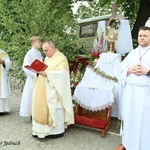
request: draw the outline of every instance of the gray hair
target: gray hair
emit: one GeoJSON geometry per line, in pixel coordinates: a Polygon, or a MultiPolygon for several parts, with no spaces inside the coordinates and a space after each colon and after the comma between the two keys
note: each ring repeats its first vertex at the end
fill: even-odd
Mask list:
{"type": "Polygon", "coordinates": [[[43,43],[44,44],[42,45],[47,44],[51,47],[55,47],[55,42],[54,44],[53,40],[46,40],[48,41],[44,41],[43,43]]]}

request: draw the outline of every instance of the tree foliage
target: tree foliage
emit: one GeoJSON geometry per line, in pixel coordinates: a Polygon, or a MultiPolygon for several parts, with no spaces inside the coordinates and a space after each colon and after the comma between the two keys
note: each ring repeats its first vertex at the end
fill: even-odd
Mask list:
{"type": "Polygon", "coordinates": [[[88,2],[89,6],[84,5],[84,3],[79,7],[78,12],[78,18],[79,16],[82,20],[83,19],[95,16],[95,17],[98,16],[104,15],[111,14],[111,11],[112,3],[116,2],[117,6],[117,13],[120,14],[124,15],[125,18],[130,20],[134,23],[136,19],[139,7],[140,1],[140,0],[131,1],[129,0],[115,0],[117,1],[111,0],[98,0],[100,1],[96,1],[88,2]]]}
{"type": "Polygon", "coordinates": [[[13,60],[12,74],[20,78],[24,78],[21,69],[22,64],[25,53],[29,50],[31,46],[29,42],[30,38],[35,35],[39,36],[43,38],[43,40],[50,39],[54,40],[58,49],[66,54],[69,60],[73,57],[72,53],[75,53],[77,48],[74,46],[74,42],[76,27],[76,21],[75,17],[72,12],[71,8],[72,0],[63,0],[59,1],[47,0],[9,0],[0,0],[0,48],[4,50],[8,53],[11,58],[12,62],[13,60]]]}

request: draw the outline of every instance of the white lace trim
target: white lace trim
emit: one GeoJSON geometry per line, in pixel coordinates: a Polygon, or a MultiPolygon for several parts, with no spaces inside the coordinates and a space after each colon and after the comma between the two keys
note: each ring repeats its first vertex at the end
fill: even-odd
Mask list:
{"type": "Polygon", "coordinates": [[[88,106],[84,104],[80,101],[76,99],[74,99],[80,106],[91,111],[95,111],[102,110],[108,107],[108,106],[112,106],[113,101],[110,101],[108,102],[104,105],[99,106],[95,107],[88,106]]]}

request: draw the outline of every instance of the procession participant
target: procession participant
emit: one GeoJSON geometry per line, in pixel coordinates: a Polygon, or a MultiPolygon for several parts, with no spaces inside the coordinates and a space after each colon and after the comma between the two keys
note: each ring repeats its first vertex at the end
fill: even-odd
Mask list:
{"type": "Polygon", "coordinates": [[[65,55],[56,48],[54,42],[51,40],[47,40],[49,41],[44,42],[42,47],[44,52],[46,56],[44,63],[49,67],[44,71],[39,72],[38,71],[39,75],[35,84],[35,87],[33,93],[33,103],[32,108],[33,122],[33,128],[32,126],[33,134],[32,132],[33,137],[37,136],[39,138],[52,137],[56,138],[58,137],[62,137],[65,131],[65,128],[67,128],[67,125],[74,124],[74,121],[73,108],[71,95],[70,82],[69,70],[68,61],[65,55]]]}
{"type": "Polygon", "coordinates": [[[32,46],[32,47],[26,54],[24,58],[24,59],[23,63],[22,68],[27,78],[26,79],[22,95],[20,109],[20,116],[24,117],[28,117],[32,115],[31,112],[32,95],[32,90],[34,77],[36,74],[36,73],[25,68],[24,66],[28,65],[30,66],[31,64],[35,59],[42,60],[41,52],[39,50],[41,46],[41,38],[38,36],[34,36],[30,38],[30,42],[32,46]]]}
{"type": "Polygon", "coordinates": [[[9,101],[10,91],[11,93],[10,89],[10,85],[9,81],[8,72],[12,63],[8,55],[5,51],[1,50],[0,51],[0,113],[4,112],[8,112],[10,111],[9,106],[9,101]]]}
{"type": "Polygon", "coordinates": [[[146,150],[150,149],[149,134],[150,136],[150,116],[149,118],[150,110],[150,26],[144,26],[139,29],[138,37],[138,41],[139,45],[136,49],[131,51],[128,55],[123,61],[121,65],[122,67],[122,73],[121,71],[123,89],[122,102],[122,119],[123,123],[122,130],[122,145],[121,145],[115,149],[118,150],[146,150]]]}

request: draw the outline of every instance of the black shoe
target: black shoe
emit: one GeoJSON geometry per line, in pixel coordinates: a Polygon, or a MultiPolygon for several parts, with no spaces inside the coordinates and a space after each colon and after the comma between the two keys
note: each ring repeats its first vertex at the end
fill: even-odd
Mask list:
{"type": "Polygon", "coordinates": [[[46,138],[59,138],[64,136],[64,133],[60,133],[62,134],[50,135],[46,136],[46,138]]]}
{"type": "Polygon", "coordinates": [[[32,135],[33,138],[38,138],[38,136],[36,135],[32,135]]]}

